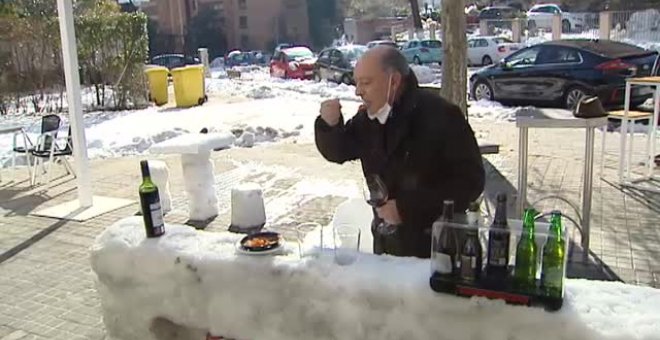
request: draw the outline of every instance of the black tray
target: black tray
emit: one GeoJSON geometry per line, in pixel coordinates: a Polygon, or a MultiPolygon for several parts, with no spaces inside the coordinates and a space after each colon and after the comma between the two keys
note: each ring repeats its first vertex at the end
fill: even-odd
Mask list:
{"type": "Polygon", "coordinates": [[[437,292],[450,294],[465,297],[479,296],[494,299],[503,300],[508,304],[541,307],[548,311],[556,311],[562,308],[563,298],[550,298],[543,295],[539,287],[540,282],[537,280],[536,288],[532,291],[523,292],[515,289],[511,281],[510,277],[503,282],[493,282],[486,277],[483,277],[473,283],[465,282],[456,275],[450,274],[442,274],[435,272],[430,279],[430,283],[431,289],[437,292]]]}

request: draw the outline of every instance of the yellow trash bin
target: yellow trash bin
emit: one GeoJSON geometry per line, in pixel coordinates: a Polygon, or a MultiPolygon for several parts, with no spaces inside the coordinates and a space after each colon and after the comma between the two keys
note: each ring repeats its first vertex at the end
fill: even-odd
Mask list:
{"type": "Polygon", "coordinates": [[[171,70],[174,85],[174,89],[176,101],[176,106],[180,108],[190,107],[203,104],[206,100],[205,94],[204,73],[203,65],[192,65],[184,67],[176,68],[171,70]]]}
{"type": "Polygon", "coordinates": [[[167,68],[158,66],[154,66],[146,69],[145,72],[147,76],[149,84],[150,101],[152,101],[158,106],[167,104],[168,100],[168,74],[169,72],[167,68]]]}

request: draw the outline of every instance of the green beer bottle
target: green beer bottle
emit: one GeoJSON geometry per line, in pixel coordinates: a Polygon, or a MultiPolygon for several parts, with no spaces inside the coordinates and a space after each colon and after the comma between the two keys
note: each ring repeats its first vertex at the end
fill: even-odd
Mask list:
{"type": "Polygon", "coordinates": [[[558,309],[561,305],[563,298],[564,263],[565,253],[565,243],[562,237],[561,212],[557,211],[553,211],[551,215],[551,225],[548,234],[548,238],[545,244],[543,251],[541,282],[541,287],[543,294],[551,305],[558,309]]]}
{"type": "Polygon", "coordinates": [[[517,245],[516,252],[514,279],[514,284],[516,288],[522,291],[534,291],[536,284],[535,275],[536,277],[537,251],[534,234],[534,219],[537,212],[533,209],[526,209],[524,214],[523,223],[523,228],[520,240],[517,245]]]}

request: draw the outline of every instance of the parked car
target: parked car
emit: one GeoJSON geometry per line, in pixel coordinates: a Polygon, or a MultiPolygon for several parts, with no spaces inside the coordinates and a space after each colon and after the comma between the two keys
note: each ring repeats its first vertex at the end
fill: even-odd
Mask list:
{"type": "Polygon", "coordinates": [[[479,37],[468,38],[468,64],[473,65],[488,65],[499,62],[501,59],[522,48],[522,44],[514,43],[507,38],[492,36],[479,36],[479,37]]]}
{"type": "Polygon", "coordinates": [[[576,14],[565,11],[563,9],[560,5],[554,4],[540,4],[532,7],[527,13],[528,21],[528,28],[531,29],[539,28],[546,29],[552,29],[552,22],[554,15],[559,14],[562,18],[562,32],[581,31],[584,29],[584,18],[576,14]]]}
{"type": "Polygon", "coordinates": [[[354,85],[353,70],[358,59],[365,53],[368,48],[362,45],[348,45],[339,47],[326,49],[321,52],[314,66],[314,79],[317,81],[325,80],[352,85],[354,85]]]}
{"type": "Polygon", "coordinates": [[[506,6],[490,6],[492,7],[487,7],[482,10],[479,14],[479,20],[508,20],[513,19],[520,16],[521,12],[517,9],[512,7],[506,6]]]}
{"type": "Polygon", "coordinates": [[[174,68],[186,66],[186,65],[199,64],[201,63],[198,57],[186,56],[182,54],[165,54],[163,55],[159,55],[152,58],[150,63],[153,65],[157,65],[161,66],[166,67],[170,70],[174,68]]]}
{"type": "MultiPolygon", "coordinates": [[[[485,68],[473,74],[470,78],[471,97],[477,100],[513,101],[528,104],[542,103],[572,109],[584,95],[597,95],[605,106],[610,107],[623,105],[625,90],[625,79],[630,77],[658,75],[658,52],[644,49],[628,44],[606,40],[589,40],[583,39],[551,41],[525,48],[505,58],[499,63],[485,68]]],[[[652,90],[648,87],[634,87],[631,94],[631,106],[639,106],[652,96],[652,90]]]]}
{"type": "Polygon", "coordinates": [[[442,43],[438,40],[410,40],[402,48],[402,52],[410,64],[411,62],[419,65],[429,63],[437,63],[441,64],[443,59],[442,43]]]}
{"type": "Polygon", "coordinates": [[[228,53],[225,59],[225,67],[229,68],[237,66],[247,66],[251,64],[251,57],[248,52],[244,52],[237,50],[235,50],[228,53]]]}
{"type": "Polygon", "coordinates": [[[394,47],[398,49],[399,47],[396,43],[390,40],[375,40],[375,41],[368,42],[366,46],[368,49],[381,45],[385,45],[394,47]]]}
{"type": "Polygon", "coordinates": [[[277,51],[270,62],[270,76],[286,79],[312,79],[314,72],[314,64],[316,60],[313,52],[308,47],[300,46],[287,48],[277,51]]]}

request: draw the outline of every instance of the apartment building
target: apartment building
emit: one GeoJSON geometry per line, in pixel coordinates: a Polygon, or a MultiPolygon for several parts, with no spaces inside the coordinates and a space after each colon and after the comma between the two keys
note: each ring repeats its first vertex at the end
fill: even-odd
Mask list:
{"type": "Polygon", "coordinates": [[[183,51],[187,22],[201,11],[212,9],[218,13],[218,19],[226,37],[229,50],[234,49],[250,50],[257,49],[265,50],[280,42],[289,42],[305,44],[310,44],[309,26],[306,0],[152,0],[141,3],[140,7],[149,17],[157,22],[160,32],[174,39],[174,48],[179,51],[183,51]]]}

